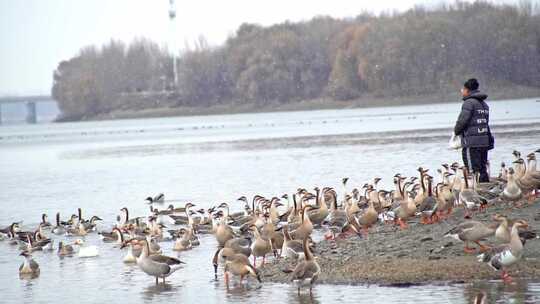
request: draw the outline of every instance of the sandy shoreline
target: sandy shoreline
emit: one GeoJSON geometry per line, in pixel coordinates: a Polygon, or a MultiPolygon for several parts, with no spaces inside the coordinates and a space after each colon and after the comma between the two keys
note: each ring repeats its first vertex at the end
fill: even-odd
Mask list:
{"type": "MultiPolygon", "coordinates": [[[[451,238],[443,238],[443,234],[463,220],[463,213],[458,209],[452,217],[443,222],[433,225],[424,225],[411,221],[407,230],[402,231],[391,225],[379,225],[373,228],[367,240],[354,236],[344,240],[337,240],[337,249],[328,241],[324,240],[316,244],[314,252],[323,271],[318,282],[328,284],[345,284],[349,285],[370,284],[401,286],[450,282],[468,282],[476,280],[500,279],[500,275],[485,264],[477,262],[476,254],[467,254],[463,252],[463,243],[451,238]]],[[[526,243],[522,260],[509,268],[510,274],[517,279],[540,279],[540,239],[533,239],[526,243]]],[[[491,206],[486,213],[475,215],[475,220],[488,222],[493,214],[498,213],[507,215],[513,219],[524,219],[528,221],[530,230],[538,231],[540,227],[540,198],[533,205],[507,212],[505,206],[491,206]]],[[[289,275],[282,270],[294,268],[295,262],[284,259],[267,264],[260,268],[263,280],[283,283],[288,281],[289,275]]],[[[495,244],[494,237],[483,243],[495,244]]]]}

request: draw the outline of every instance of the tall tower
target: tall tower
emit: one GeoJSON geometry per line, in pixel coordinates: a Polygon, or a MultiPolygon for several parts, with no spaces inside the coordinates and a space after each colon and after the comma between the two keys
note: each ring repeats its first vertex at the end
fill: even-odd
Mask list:
{"type": "Polygon", "coordinates": [[[170,27],[171,27],[170,31],[170,35],[173,60],[174,85],[175,89],[177,88],[178,84],[177,58],[176,32],[175,30],[176,28],[176,23],[175,25],[176,17],[176,9],[175,0],[169,0],[169,13],[170,27]]]}

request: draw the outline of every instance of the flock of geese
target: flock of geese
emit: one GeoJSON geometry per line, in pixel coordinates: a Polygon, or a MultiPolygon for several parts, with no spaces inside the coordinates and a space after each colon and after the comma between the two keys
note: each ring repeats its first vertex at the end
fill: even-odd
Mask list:
{"type": "Polygon", "coordinates": [[[171,205],[164,209],[155,208],[166,202],[163,194],[145,199],[150,206],[150,216],[131,217],[128,208],[122,208],[111,231],[97,230],[98,215],[85,220],[80,209],[65,222],[57,212],[55,223],[51,224],[44,213],[36,230],[23,231],[19,222],[0,230],[0,238],[19,248],[24,259],[19,271],[21,275],[39,276],[39,265],[32,257],[32,251],[54,251],[54,242],[46,233],[67,237],[56,246],[58,256],[94,257],[100,255],[97,246],[86,246],[83,240],[87,234],[97,232],[105,243],[114,243],[125,252],[123,263],[136,263],[143,272],[155,279],[156,284],[183,267],[184,262],[176,257],[164,255],[159,243],[165,241],[173,241],[173,251],[187,251],[200,244],[198,236],[202,234],[214,234],[218,246],[212,258],[216,280],[219,266],[223,266],[224,280],[228,288],[231,277],[239,278],[240,285],[249,277],[261,282],[259,267],[265,264],[268,257],[280,258],[284,257],[296,261],[296,268],[284,270],[297,285],[299,294],[301,286],[308,286],[310,291],[322,272],[313,251],[312,231],[322,229],[325,238],[337,246],[336,239],[351,237],[367,238],[372,227],[379,224],[392,224],[401,229],[409,229],[408,222],[417,217],[422,224],[432,225],[454,215],[453,208],[464,208],[466,216],[464,220],[445,235],[464,242],[464,252],[477,253],[470,243],[477,243],[480,251],[479,260],[502,272],[501,276],[506,282],[512,280],[505,269],[522,258],[524,241],[536,237],[534,232],[525,230],[529,226],[525,220],[512,220],[496,214],[492,225],[470,219],[477,213],[495,204],[505,204],[509,208],[516,208],[527,202],[532,204],[540,187],[540,173],[537,169],[535,152],[528,154],[525,161],[517,150],[511,167],[502,163],[499,175],[487,183],[477,183],[478,176],[469,174],[467,168],[456,163],[442,165],[437,171],[438,178],[430,175],[428,169],[418,168],[418,176],[408,178],[398,174],[393,176],[395,190],[379,189],[380,177],[349,192],[347,188],[348,177],[342,179],[343,195],[340,201],[336,190],[330,187],[314,188],[312,192],[300,187],[292,195],[284,194],[279,197],[266,198],[257,194],[249,201],[244,195],[237,200],[243,207],[242,211],[232,213],[230,204],[222,203],[208,209],[195,209],[195,204],[187,202],[182,208],[171,205]],[[491,247],[479,242],[490,236],[494,236],[503,244],[491,247]],[[69,243],[70,237],[76,239],[69,243]],[[180,229],[168,229],[174,226],[180,229]]]}

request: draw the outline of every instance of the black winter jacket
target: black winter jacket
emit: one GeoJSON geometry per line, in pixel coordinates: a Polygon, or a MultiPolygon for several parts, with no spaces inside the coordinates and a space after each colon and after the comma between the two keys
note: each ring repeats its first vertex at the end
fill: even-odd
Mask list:
{"type": "Polygon", "coordinates": [[[463,99],[463,105],[454,129],[455,135],[462,135],[462,146],[465,148],[477,148],[482,147],[490,149],[494,148],[494,140],[489,127],[489,107],[485,101],[488,96],[477,90],[471,92],[471,94],[463,99]]]}

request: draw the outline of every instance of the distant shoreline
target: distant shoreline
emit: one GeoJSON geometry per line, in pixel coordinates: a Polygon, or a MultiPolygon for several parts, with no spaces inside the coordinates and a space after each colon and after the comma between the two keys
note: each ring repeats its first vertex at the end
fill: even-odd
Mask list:
{"type": "MultiPolygon", "coordinates": [[[[416,96],[394,97],[385,97],[370,95],[366,95],[357,99],[346,101],[336,101],[328,99],[317,99],[291,102],[286,104],[280,104],[276,103],[261,107],[254,104],[235,104],[217,105],[205,108],[199,107],[166,107],[142,109],[129,109],[102,114],[81,119],[57,118],[54,122],[91,121],[125,119],[171,117],[194,116],[219,115],[250,113],[264,113],[294,111],[327,110],[332,109],[347,109],[402,106],[447,103],[460,101],[460,97],[457,92],[442,94],[428,94],[416,96]]],[[[486,90],[486,94],[489,94],[488,102],[503,100],[513,99],[536,98],[540,99],[540,88],[520,86],[506,86],[486,90]]]]}

